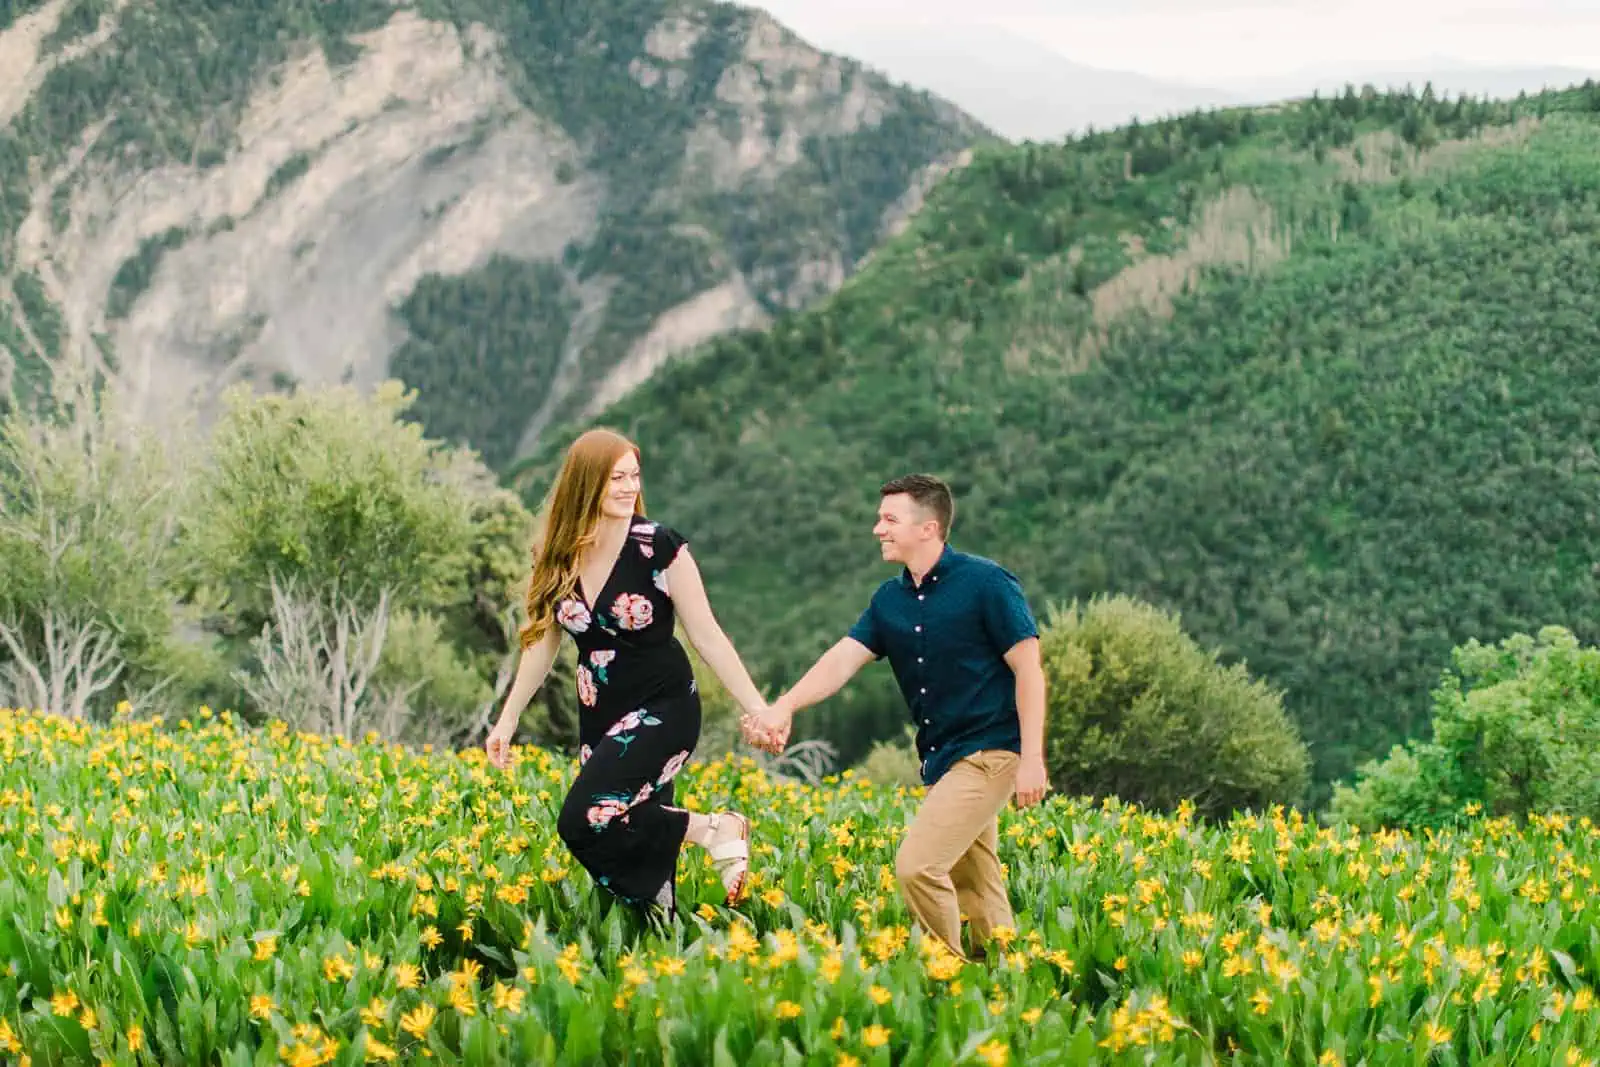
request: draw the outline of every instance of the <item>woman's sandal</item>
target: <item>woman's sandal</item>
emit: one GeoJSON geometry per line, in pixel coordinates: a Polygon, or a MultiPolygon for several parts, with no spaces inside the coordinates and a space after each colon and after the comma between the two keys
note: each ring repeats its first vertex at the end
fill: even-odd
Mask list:
{"type": "Polygon", "coordinates": [[[748,873],[750,826],[747,817],[735,812],[719,812],[709,815],[709,827],[714,841],[721,828],[723,818],[738,819],[741,826],[740,836],[708,845],[708,851],[714,867],[720,876],[726,892],[725,906],[731,906],[741,900],[745,894],[748,873]],[[730,884],[730,873],[734,879],[730,884]]]}

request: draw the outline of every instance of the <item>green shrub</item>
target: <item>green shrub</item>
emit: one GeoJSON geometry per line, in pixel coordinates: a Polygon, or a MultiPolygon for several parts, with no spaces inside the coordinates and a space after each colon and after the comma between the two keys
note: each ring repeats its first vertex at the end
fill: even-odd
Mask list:
{"type": "Polygon", "coordinates": [[[1531,813],[1556,811],[1600,817],[1600,649],[1580,646],[1572,632],[1560,627],[1545,627],[1534,637],[1519,633],[1493,646],[1471,641],[1455,649],[1433,697],[1432,737],[1395,747],[1384,761],[1369,761],[1358,772],[1356,786],[1340,785],[1335,790],[1330,814],[1360,826],[1439,827],[1476,812],[1521,818],[1531,813]]]}
{"type": "Polygon", "coordinates": [[[485,490],[470,484],[458,453],[424,437],[420,426],[403,418],[415,397],[398,382],[386,382],[369,394],[347,387],[261,396],[241,385],[224,394],[224,410],[213,432],[211,460],[197,486],[200,502],[187,523],[186,545],[200,580],[223,591],[248,632],[255,633],[271,613],[270,582],[294,580],[327,598],[352,598],[364,607],[376,602],[382,589],[389,590],[396,607],[431,607],[453,599],[474,535],[471,519],[473,498],[485,490]]]}
{"type": "Polygon", "coordinates": [[[402,740],[448,746],[457,736],[469,734],[476,721],[484,717],[481,710],[492,703],[495,694],[488,680],[463,661],[444,635],[438,617],[402,608],[390,618],[375,683],[385,690],[406,694],[405,701],[411,711],[398,735],[402,740]]]}
{"type": "Polygon", "coordinates": [[[859,776],[878,785],[886,787],[901,786],[912,789],[923,784],[920,775],[920,761],[914,746],[914,732],[908,728],[903,737],[897,740],[882,740],[875,743],[867,755],[856,769],[859,776]]]}
{"type": "Polygon", "coordinates": [[[1281,694],[1249,676],[1244,665],[1225,666],[1183,632],[1178,617],[1127,597],[1120,596],[1050,608],[1041,631],[1041,651],[1048,685],[1047,758],[1053,788],[1069,795],[1111,796],[1166,810],[1187,799],[1201,816],[1226,817],[1230,812],[1298,802],[1309,784],[1310,755],[1282,706],[1281,694]]]}

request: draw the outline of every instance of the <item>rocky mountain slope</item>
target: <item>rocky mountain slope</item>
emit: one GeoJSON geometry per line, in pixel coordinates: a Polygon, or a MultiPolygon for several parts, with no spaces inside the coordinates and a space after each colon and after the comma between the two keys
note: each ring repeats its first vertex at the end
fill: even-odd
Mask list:
{"type": "MultiPolygon", "coordinates": [[[[692,535],[721,619],[763,685],[787,686],[853,622],[885,569],[870,535],[879,483],[911,469],[942,473],[959,493],[955,544],[1002,561],[1023,577],[1037,608],[1112,591],[1173,608],[1198,640],[1280,688],[1312,748],[1320,789],[1428,723],[1428,695],[1456,644],[1560,623],[1593,642],[1600,583],[1600,371],[1600,85],[1513,102],[1489,103],[1355,92],[1289,106],[1194,115],[1049,146],[987,148],[936,190],[910,227],[832,297],[765,330],[721,337],[603,414],[643,442],[653,512],[692,535]]],[[[854,758],[905,722],[887,670],[879,668],[803,720],[854,758]]],[[[526,467],[533,492],[549,478],[552,455],[526,467]]]]}
{"type": "Polygon", "coordinates": [[[246,379],[267,387],[400,376],[423,393],[418,409],[433,433],[470,441],[500,466],[531,445],[551,420],[597,409],[646,379],[673,353],[729,328],[755,326],[832,290],[985,130],[958,110],[810,48],[762,13],[702,0],[626,0],[514,5],[493,0],[285,0],[266,6],[242,0],[13,0],[0,22],[0,358],[7,384],[24,393],[38,388],[59,359],[93,360],[112,370],[151,420],[206,403],[227,383],[246,379]]]}

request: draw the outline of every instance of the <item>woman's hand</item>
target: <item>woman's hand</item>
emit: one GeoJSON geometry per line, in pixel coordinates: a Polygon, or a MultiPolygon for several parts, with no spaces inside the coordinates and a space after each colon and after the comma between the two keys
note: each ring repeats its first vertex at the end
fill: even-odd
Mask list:
{"type": "Polygon", "coordinates": [[[515,723],[498,722],[490,733],[485,743],[489,760],[497,769],[504,770],[509,766],[510,746],[515,729],[515,723]]]}

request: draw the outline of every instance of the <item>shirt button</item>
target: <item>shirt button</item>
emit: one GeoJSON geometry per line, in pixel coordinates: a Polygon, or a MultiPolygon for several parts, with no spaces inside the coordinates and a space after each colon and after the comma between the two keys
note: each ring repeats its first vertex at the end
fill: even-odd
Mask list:
{"type": "Polygon", "coordinates": [[[927,718],[926,718],[922,721],[924,721],[924,725],[929,725],[931,724],[931,720],[927,718]]]}
{"type": "Polygon", "coordinates": [[[924,662],[924,658],[920,656],[918,657],[917,658],[917,662],[920,663],[924,662]]]}
{"type": "Polygon", "coordinates": [[[926,694],[927,691],[926,688],[920,688],[919,691],[922,694],[926,694]]]}
{"type": "Polygon", "coordinates": [[[923,627],[919,624],[914,627],[915,632],[921,632],[923,627]]]}
{"type": "Polygon", "coordinates": [[[923,601],[925,598],[925,594],[920,594],[919,593],[918,598],[919,601],[923,601]]]}

